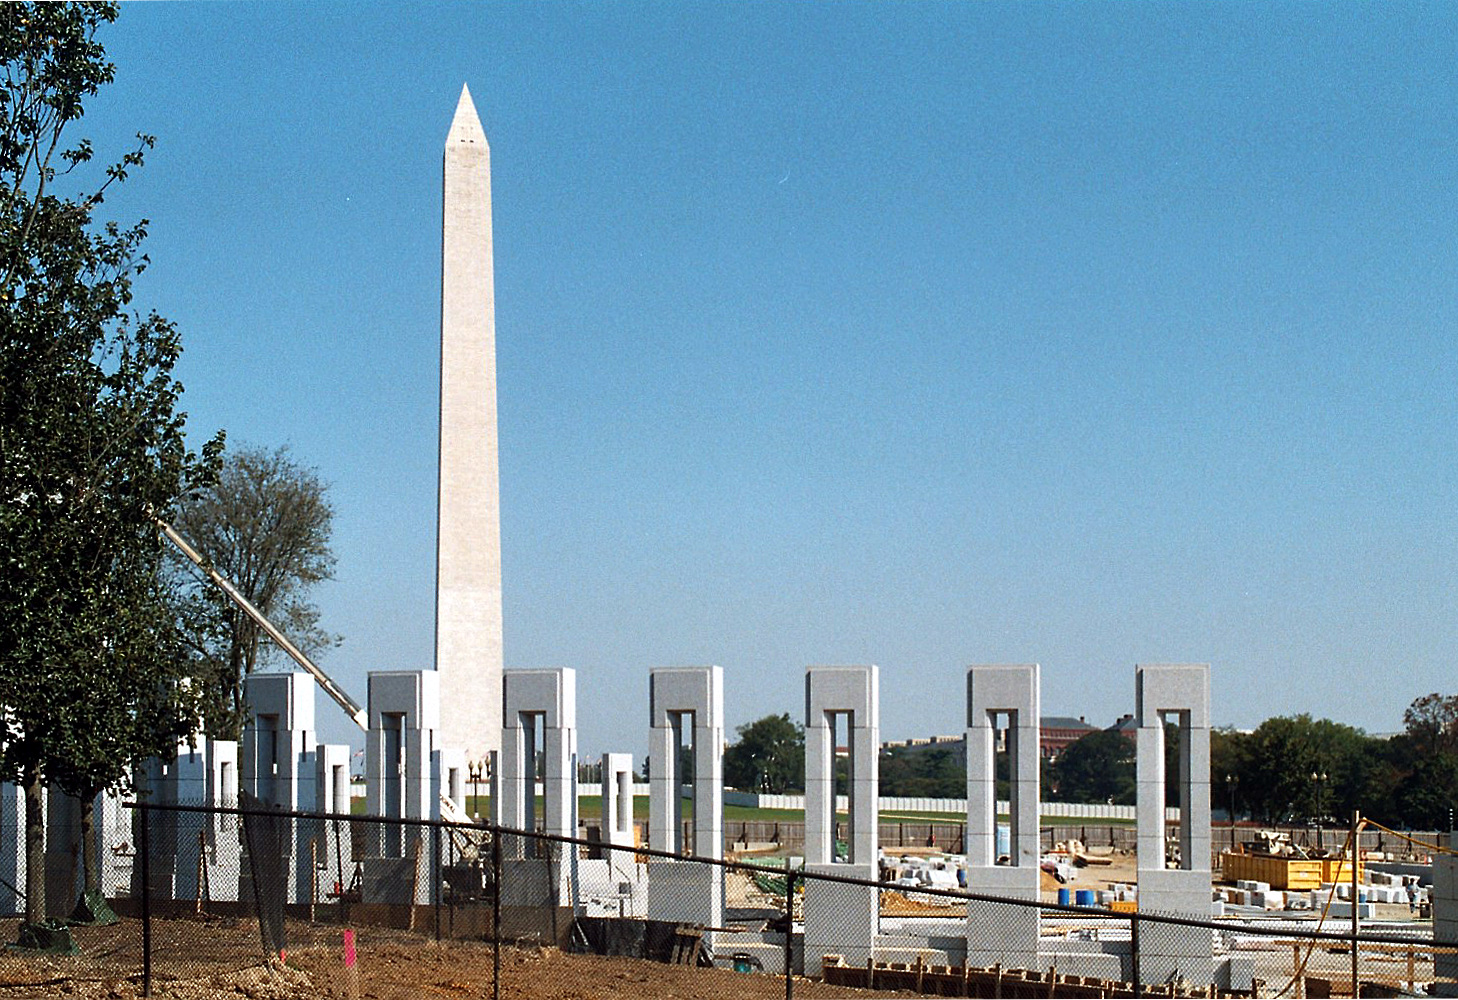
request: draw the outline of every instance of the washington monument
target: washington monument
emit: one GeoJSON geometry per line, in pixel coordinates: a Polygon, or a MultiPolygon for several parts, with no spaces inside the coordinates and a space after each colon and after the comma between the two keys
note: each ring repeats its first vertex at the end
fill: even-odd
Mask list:
{"type": "Polygon", "coordinates": [[[443,178],[442,283],[436,623],[436,669],[440,673],[442,746],[466,750],[467,761],[481,761],[500,743],[503,654],[493,266],[489,147],[468,89],[464,86],[445,142],[443,178]]]}

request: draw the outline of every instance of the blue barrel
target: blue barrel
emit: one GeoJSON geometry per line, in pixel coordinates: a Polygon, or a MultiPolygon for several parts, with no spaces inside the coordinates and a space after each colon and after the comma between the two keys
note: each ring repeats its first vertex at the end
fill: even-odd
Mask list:
{"type": "Polygon", "coordinates": [[[1095,894],[1094,890],[1080,889],[1076,891],[1076,904],[1080,906],[1087,906],[1091,907],[1095,905],[1095,894]]]}
{"type": "Polygon", "coordinates": [[[1070,890],[1067,888],[1059,888],[1057,891],[1057,901],[1059,905],[1069,905],[1071,901],[1070,896],[1070,890]]]}

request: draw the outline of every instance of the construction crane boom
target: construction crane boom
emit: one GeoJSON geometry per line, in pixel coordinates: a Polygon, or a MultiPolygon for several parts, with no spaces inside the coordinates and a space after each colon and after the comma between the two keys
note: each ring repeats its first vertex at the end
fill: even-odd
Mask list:
{"type": "Polygon", "coordinates": [[[291,642],[229,581],[220,574],[167,523],[154,516],[153,519],[165,536],[241,609],[282,649],[305,670],[310,673],[324,690],[362,730],[368,731],[368,716],[365,710],[291,642]]]}

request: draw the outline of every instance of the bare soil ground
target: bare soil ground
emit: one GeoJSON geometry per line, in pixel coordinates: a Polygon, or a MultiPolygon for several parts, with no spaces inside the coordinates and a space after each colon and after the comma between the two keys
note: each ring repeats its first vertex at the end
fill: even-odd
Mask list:
{"type": "MultiPolygon", "coordinates": [[[[494,951],[488,942],[436,942],[405,932],[365,928],[358,931],[355,982],[344,967],[343,928],[290,923],[286,963],[264,962],[256,922],[244,920],[153,920],[153,996],[181,1000],[305,1000],[358,997],[362,1000],[492,997],[494,951]]],[[[501,996],[513,1000],[579,1000],[657,998],[680,1000],[775,1000],[784,996],[784,979],[771,975],[682,967],[628,958],[570,955],[551,948],[505,946],[501,953],[501,996]]],[[[76,928],[79,957],[0,954],[0,999],[65,997],[80,1000],[132,1000],[142,995],[142,954],[140,921],[128,920],[113,928],[76,928]]],[[[794,987],[796,997],[888,996],[880,991],[855,991],[797,978],[794,987]]],[[[13,940],[15,924],[4,928],[13,940]]]]}

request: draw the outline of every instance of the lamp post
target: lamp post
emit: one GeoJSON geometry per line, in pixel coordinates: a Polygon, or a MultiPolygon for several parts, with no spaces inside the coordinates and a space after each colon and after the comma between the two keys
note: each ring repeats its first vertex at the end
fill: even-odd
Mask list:
{"type": "Polygon", "coordinates": [[[484,763],[468,763],[468,777],[473,789],[473,815],[478,821],[480,817],[479,808],[479,784],[483,779],[484,763]]]}
{"type": "Polygon", "coordinates": [[[1322,846],[1323,813],[1322,809],[1323,797],[1323,787],[1328,778],[1328,774],[1324,771],[1313,771],[1310,776],[1315,790],[1315,801],[1317,836],[1317,845],[1319,850],[1322,846]]]}
{"type": "Polygon", "coordinates": [[[1227,773],[1225,777],[1229,798],[1230,849],[1233,853],[1236,849],[1236,811],[1235,807],[1236,799],[1236,788],[1238,784],[1238,775],[1227,773]]]}

